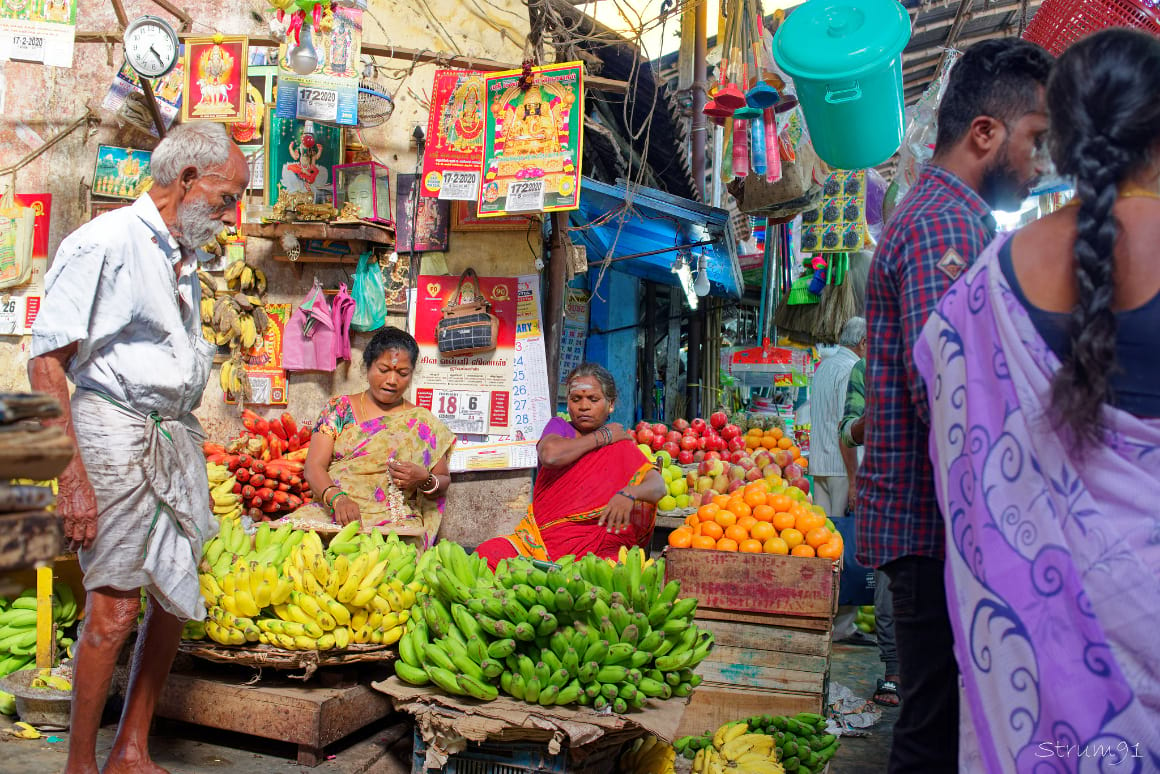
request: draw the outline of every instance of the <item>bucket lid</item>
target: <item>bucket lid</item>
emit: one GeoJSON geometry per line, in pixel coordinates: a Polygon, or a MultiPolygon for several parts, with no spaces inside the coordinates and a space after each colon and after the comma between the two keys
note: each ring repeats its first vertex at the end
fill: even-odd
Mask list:
{"type": "Polygon", "coordinates": [[[792,77],[820,80],[857,77],[886,65],[903,51],[911,36],[910,18],[904,7],[895,0],[809,0],[791,12],[776,33],[774,44],[775,61],[792,77]]]}

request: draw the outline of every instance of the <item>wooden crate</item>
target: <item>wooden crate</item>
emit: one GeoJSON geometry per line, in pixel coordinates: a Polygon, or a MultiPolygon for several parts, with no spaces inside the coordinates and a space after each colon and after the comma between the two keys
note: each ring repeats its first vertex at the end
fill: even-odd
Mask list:
{"type": "Polygon", "coordinates": [[[665,577],[682,581],[682,595],[698,598],[697,624],[714,632],[715,647],[695,671],[704,678],[688,703],[678,734],[699,734],[733,720],[756,714],[791,714],[821,711],[828,684],[833,618],[837,608],[838,570],[831,560],[669,548],[665,577]]]}
{"type": "Polygon", "coordinates": [[[387,696],[362,683],[338,687],[242,684],[219,678],[208,672],[172,673],[157,704],[156,713],[159,717],[291,743],[298,746],[297,763],[315,767],[325,759],[324,748],[390,713],[391,703],[387,696]]]}

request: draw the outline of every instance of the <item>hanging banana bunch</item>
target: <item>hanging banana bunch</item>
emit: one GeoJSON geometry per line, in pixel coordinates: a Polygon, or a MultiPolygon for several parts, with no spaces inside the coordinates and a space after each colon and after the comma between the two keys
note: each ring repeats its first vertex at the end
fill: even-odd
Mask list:
{"type": "Polygon", "coordinates": [[[240,350],[235,349],[229,360],[221,365],[219,376],[219,383],[225,397],[231,397],[241,405],[252,399],[252,391],[240,350]]]}

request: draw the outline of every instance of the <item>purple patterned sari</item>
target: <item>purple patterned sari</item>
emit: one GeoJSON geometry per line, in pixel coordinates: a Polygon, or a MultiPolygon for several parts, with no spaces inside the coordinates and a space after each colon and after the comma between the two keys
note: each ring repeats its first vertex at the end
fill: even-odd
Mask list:
{"type": "Polygon", "coordinates": [[[964,682],[961,758],[978,758],[963,771],[1010,772],[1160,772],[1160,420],[1144,420],[1106,406],[1107,444],[1078,454],[1048,416],[1050,381],[1060,362],[1041,339],[1000,269],[998,255],[1006,235],[996,239],[942,300],[915,347],[916,363],[928,386],[931,416],[930,446],[939,501],[947,526],[946,583],[957,658],[964,682]]]}

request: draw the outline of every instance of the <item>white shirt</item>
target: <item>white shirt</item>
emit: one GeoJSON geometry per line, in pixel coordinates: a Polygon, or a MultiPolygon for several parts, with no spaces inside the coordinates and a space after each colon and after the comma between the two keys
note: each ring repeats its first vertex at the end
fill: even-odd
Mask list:
{"type": "Polygon", "coordinates": [[[859,358],[853,351],[843,346],[836,353],[822,361],[815,373],[810,386],[810,403],[811,417],[809,469],[813,476],[846,476],[847,472],[841,453],[841,443],[838,428],[844,412],[846,392],[851,372],[859,358]]]}
{"type": "Polygon", "coordinates": [[[71,234],[60,245],[46,279],[46,294],[33,328],[31,353],[34,358],[77,342],[77,352],[69,364],[68,374],[76,387],[101,392],[145,414],[154,412],[173,419],[196,409],[208,380],[216,347],[202,337],[200,325],[200,285],[196,276],[197,260],[193,255],[184,256],[148,193],[129,206],[100,215],[71,234]]]}

